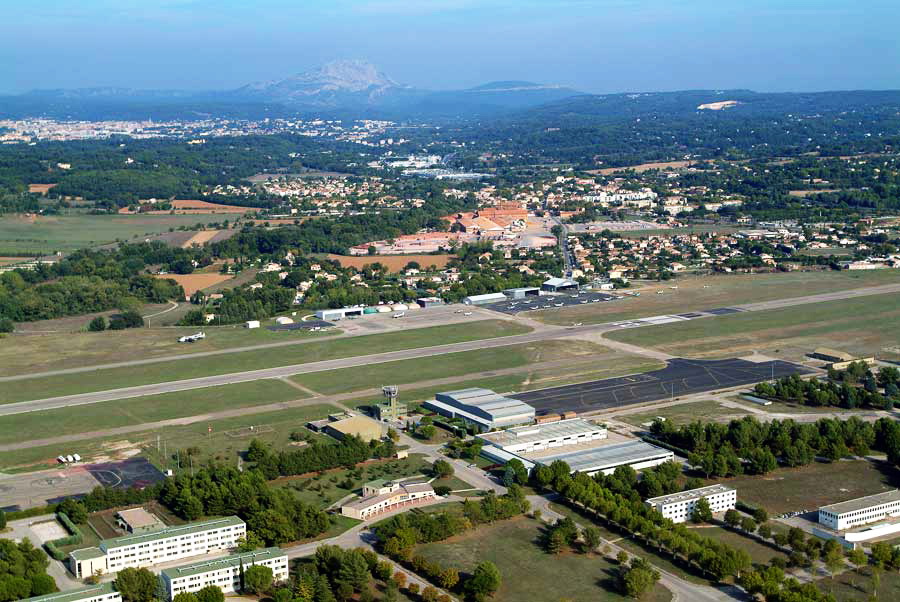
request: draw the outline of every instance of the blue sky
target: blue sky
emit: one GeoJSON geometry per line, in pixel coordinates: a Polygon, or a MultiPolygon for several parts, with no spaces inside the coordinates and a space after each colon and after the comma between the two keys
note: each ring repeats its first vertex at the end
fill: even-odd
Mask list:
{"type": "Polygon", "coordinates": [[[568,85],[587,92],[649,91],[706,88],[747,88],[763,91],[852,89],[900,89],[900,2],[893,0],[370,0],[0,0],[0,21],[6,24],[0,43],[0,92],[20,92],[36,88],[119,86],[140,88],[231,89],[252,81],[281,78],[335,59],[364,57],[399,82],[432,89],[461,88],[499,79],[520,79],[568,85]]]}

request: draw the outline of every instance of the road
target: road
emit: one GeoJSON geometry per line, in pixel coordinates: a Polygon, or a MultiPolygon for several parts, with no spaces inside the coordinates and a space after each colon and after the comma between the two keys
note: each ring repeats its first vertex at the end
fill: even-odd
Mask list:
{"type": "MultiPolygon", "coordinates": [[[[0,416],[138,397],[271,378],[281,378],[289,376],[344,368],[359,367],[373,364],[513,345],[592,334],[600,334],[622,328],[617,322],[573,327],[543,326],[538,330],[526,334],[357,356],[323,361],[159,383],[13,403],[0,406],[0,416]]],[[[777,300],[732,306],[747,311],[758,311],[895,292],[900,292],[900,283],[777,300]]],[[[659,359],[659,353],[629,346],[627,350],[659,359]]],[[[134,362],[126,362],[120,365],[143,365],[147,359],[134,362]]],[[[708,319],[715,316],[703,315],[694,319],[708,319]]],[[[9,377],[0,380],[9,381],[9,377]]]]}

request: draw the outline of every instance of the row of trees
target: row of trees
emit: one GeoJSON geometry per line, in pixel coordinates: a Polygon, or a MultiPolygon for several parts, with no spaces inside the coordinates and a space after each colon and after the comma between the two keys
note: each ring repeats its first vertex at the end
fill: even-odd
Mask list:
{"type": "Polygon", "coordinates": [[[299,449],[274,452],[265,444],[257,440],[252,440],[249,447],[247,459],[256,464],[256,468],[266,479],[273,479],[282,476],[298,475],[341,467],[351,468],[361,462],[374,458],[387,458],[396,455],[396,444],[390,438],[383,441],[373,440],[367,444],[357,437],[348,436],[337,444],[317,442],[299,449]]]}
{"type": "MultiPolygon", "coordinates": [[[[815,379],[805,380],[794,374],[777,380],[774,384],[766,382],[758,383],[753,391],[761,397],[782,400],[809,406],[837,406],[848,409],[853,409],[858,407],[891,410],[900,398],[900,389],[894,380],[888,380],[884,386],[884,394],[878,388],[878,379],[869,371],[862,375],[860,382],[861,387],[855,385],[856,379],[848,372],[834,373],[834,380],[824,382],[815,379]]],[[[896,369],[890,368],[888,372],[896,369]]]]}

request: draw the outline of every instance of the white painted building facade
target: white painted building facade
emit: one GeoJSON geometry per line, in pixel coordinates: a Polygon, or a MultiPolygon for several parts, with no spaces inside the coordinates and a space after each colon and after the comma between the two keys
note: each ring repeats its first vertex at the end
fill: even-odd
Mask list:
{"type": "Polygon", "coordinates": [[[681,523],[690,519],[699,500],[706,499],[713,513],[725,512],[736,507],[736,489],[718,484],[645,500],[646,505],[659,511],[662,515],[676,523],[681,523]]]}

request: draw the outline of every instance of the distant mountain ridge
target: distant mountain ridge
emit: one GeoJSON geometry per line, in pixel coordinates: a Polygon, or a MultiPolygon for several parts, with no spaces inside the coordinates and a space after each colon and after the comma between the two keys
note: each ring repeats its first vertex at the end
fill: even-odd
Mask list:
{"type": "Polygon", "coordinates": [[[254,82],[233,90],[220,91],[147,90],[113,87],[74,89],[32,90],[21,97],[51,101],[118,102],[173,102],[258,103],[282,105],[286,108],[301,111],[375,112],[422,116],[437,114],[467,114],[492,113],[520,109],[579,95],[578,91],[562,86],[520,81],[498,81],[463,90],[436,91],[417,88],[399,83],[366,60],[341,60],[327,63],[319,67],[281,79],[254,82]]]}

